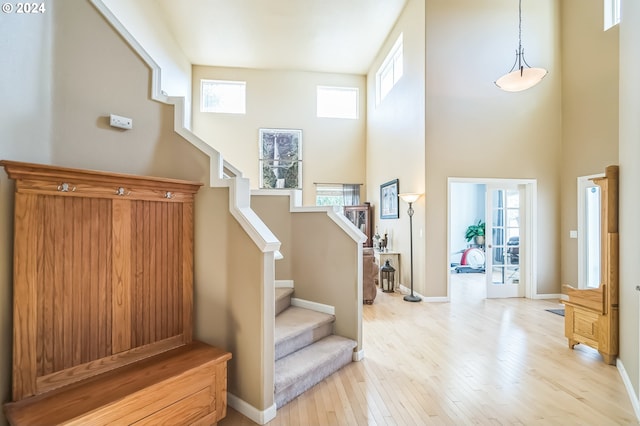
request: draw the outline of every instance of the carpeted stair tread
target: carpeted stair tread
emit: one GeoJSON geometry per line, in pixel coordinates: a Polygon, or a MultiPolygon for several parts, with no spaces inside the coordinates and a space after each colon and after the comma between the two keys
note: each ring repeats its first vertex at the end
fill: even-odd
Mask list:
{"type": "Polygon", "coordinates": [[[333,323],[336,316],[302,308],[291,306],[278,315],[275,320],[275,331],[274,335],[275,345],[275,359],[277,360],[333,333],[333,323]]]}
{"type": "Polygon", "coordinates": [[[283,311],[290,306],[291,296],[293,293],[293,288],[287,287],[276,287],[275,290],[275,316],[279,315],[283,311]]]}
{"type": "Polygon", "coordinates": [[[358,345],[355,341],[340,336],[330,335],[275,362],[275,394],[276,404],[279,408],[352,361],[353,349],[358,345]]]}

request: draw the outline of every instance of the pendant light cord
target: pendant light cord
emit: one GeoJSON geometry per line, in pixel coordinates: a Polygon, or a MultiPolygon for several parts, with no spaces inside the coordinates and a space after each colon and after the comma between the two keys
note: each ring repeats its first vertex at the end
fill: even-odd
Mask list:
{"type": "Polygon", "coordinates": [[[519,36],[518,57],[518,67],[521,71],[521,74],[523,68],[521,62],[522,59],[523,61],[522,41],[521,43],[522,35],[522,8],[521,6],[522,0],[519,0],[519,36]]]}

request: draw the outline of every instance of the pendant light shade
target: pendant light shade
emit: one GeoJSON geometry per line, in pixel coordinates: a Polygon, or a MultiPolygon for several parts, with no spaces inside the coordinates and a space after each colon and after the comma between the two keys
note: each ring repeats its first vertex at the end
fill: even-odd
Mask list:
{"type": "Polygon", "coordinates": [[[542,80],[547,75],[547,70],[542,68],[531,68],[524,58],[524,50],[522,47],[522,10],[521,6],[522,0],[519,0],[519,32],[518,49],[516,52],[516,59],[514,65],[508,73],[496,80],[495,84],[503,90],[511,92],[519,92],[531,88],[542,80]]]}

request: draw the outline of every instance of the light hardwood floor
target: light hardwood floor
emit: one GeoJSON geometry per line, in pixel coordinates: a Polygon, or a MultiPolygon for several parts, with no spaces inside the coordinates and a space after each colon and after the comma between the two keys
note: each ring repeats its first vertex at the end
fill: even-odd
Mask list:
{"type": "MultiPolygon", "coordinates": [[[[625,389],[616,367],[604,364],[597,352],[583,345],[570,350],[563,335],[564,318],[544,310],[561,307],[555,300],[501,299],[485,300],[481,274],[457,274],[452,280],[452,303],[410,303],[402,301],[402,293],[379,293],[373,305],[364,305],[364,361],[352,363],[279,410],[275,419],[267,424],[274,426],[297,425],[457,425],[469,424],[514,425],[597,425],[638,424],[625,389]]],[[[243,426],[255,424],[229,407],[228,415],[219,425],[243,426]]]]}

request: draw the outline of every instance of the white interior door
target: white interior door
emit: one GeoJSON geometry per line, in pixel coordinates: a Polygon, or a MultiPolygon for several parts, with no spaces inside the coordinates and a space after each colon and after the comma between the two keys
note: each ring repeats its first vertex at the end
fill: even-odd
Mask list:
{"type": "Polygon", "coordinates": [[[522,244],[524,217],[525,208],[523,208],[524,190],[515,184],[511,185],[504,184],[500,185],[494,184],[487,186],[486,239],[486,276],[487,298],[525,297],[525,286],[521,278],[521,262],[524,258],[521,248],[522,244]]]}

